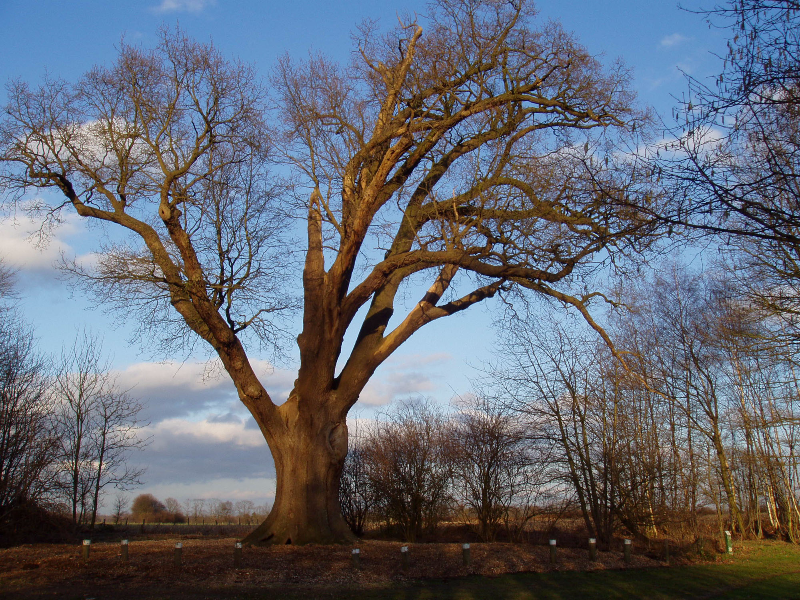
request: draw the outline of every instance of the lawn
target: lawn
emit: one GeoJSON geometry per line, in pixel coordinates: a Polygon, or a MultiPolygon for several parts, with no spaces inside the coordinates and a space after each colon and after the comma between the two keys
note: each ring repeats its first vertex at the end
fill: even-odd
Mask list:
{"type": "Polygon", "coordinates": [[[720,556],[717,562],[682,567],[588,572],[560,572],[506,575],[497,578],[471,577],[446,581],[420,582],[389,590],[377,590],[339,597],[344,598],[415,600],[528,599],[630,599],[639,598],[651,600],[686,598],[743,599],[800,599],[800,547],[777,542],[747,542],[742,546],[738,545],[732,557],[720,556]]]}
{"type": "Polygon", "coordinates": [[[348,547],[307,546],[255,548],[247,549],[241,569],[232,568],[232,539],[183,538],[185,558],[179,567],[172,562],[174,539],[161,538],[132,542],[130,563],[120,563],[118,543],[98,543],[88,564],[80,559],[79,546],[41,544],[0,550],[0,598],[114,599],[222,599],[301,598],[418,600],[585,599],[761,598],[800,598],[800,547],[775,541],[737,543],[734,555],[709,555],[709,562],[669,567],[658,561],[635,555],[632,567],[625,568],[620,553],[602,553],[596,563],[589,562],[585,550],[561,548],[558,567],[547,564],[547,546],[500,544],[473,544],[473,567],[461,567],[459,544],[420,544],[412,546],[414,560],[408,572],[400,569],[398,543],[372,541],[361,543],[364,560],[361,570],[353,570],[348,547]]]}

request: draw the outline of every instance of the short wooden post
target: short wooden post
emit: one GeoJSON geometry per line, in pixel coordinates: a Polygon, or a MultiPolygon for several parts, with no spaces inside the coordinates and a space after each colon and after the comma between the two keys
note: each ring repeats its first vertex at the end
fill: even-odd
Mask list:
{"type": "Polygon", "coordinates": [[[664,542],[664,559],[667,564],[671,563],[670,562],[670,545],[669,540],[665,539],[664,542]]]}
{"type": "Polygon", "coordinates": [[[354,548],[351,553],[353,566],[357,569],[361,569],[361,565],[360,548],[354,548]]]}
{"type": "Polygon", "coordinates": [[[557,561],[557,541],[554,539],[549,539],[550,559],[550,563],[554,565],[557,561]]]}
{"type": "Polygon", "coordinates": [[[631,560],[631,539],[624,539],[624,560],[625,564],[630,564],[631,560]]]}
{"type": "Polygon", "coordinates": [[[129,561],[129,542],[127,539],[123,539],[121,542],[120,552],[122,561],[127,562],[129,561]]]}
{"type": "Polygon", "coordinates": [[[731,532],[726,530],[724,533],[725,535],[726,554],[732,554],[733,552],[732,537],[731,532]]]}
{"type": "Polygon", "coordinates": [[[182,561],[182,543],[178,542],[175,545],[174,550],[173,561],[175,566],[180,566],[182,561]]]}
{"type": "Polygon", "coordinates": [[[589,544],[588,542],[589,552],[589,557],[590,561],[596,561],[597,559],[596,542],[596,538],[589,538],[589,544]]]}
{"type": "Polygon", "coordinates": [[[400,550],[401,550],[401,559],[402,567],[404,571],[408,569],[410,565],[409,549],[408,546],[402,546],[400,550]]]}
{"type": "Polygon", "coordinates": [[[469,542],[462,545],[462,558],[464,566],[469,566],[471,563],[471,551],[469,542]]]}
{"type": "Polygon", "coordinates": [[[242,556],[242,542],[236,542],[234,548],[234,568],[238,569],[241,568],[242,556]]]}
{"type": "Polygon", "coordinates": [[[91,540],[85,538],[82,543],[82,557],[84,562],[88,562],[90,554],[91,540]]]}

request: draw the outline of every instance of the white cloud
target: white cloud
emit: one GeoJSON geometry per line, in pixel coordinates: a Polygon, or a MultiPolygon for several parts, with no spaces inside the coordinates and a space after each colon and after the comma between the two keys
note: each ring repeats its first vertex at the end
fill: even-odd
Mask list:
{"type": "Polygon", "coordinates": [[[660,47],[666,48],[673,47],[680,45],[689,40],[687,37],[679,33],[673,33],[673,34],[666,36],[661,39],[659,43],[660,47]]]}
{"type": "Polygon", "coordinates": [[[437,388],[437,370],[453,358],[448,354],[440,353],[429,355],[408,355],[390,358],[373,376],[359,397],[359,404],[373,406],[380,406],[388,404],[396,398],[431,392],[437,388]]]}
{"type": "Polygon", "coordinates": [[[146,466],[145,481],[148,485],[176,486],[206,483],[208,493],[220,496],[230,496],[214,488],[209,482],[220,479],[241,480],[249,478],[270,478],[275,476],[274,466],[267,443],[259,430],[250,426],[251,419],[239,418],[228,418],[223,423],[210,418],[194,420],[182,418],[168,418],[139,432],[141,438],[150,438],[150,443],[143,452],[131,459],[146,466]]]}
{"type": "Polygon", "coordinates": [[[246,423],[244,419],[234,421],[218,422],[208,419],[197,421],[173,418],[164,420],[144,430],[144,435],[153,435],[152,449],[159,451],[169,451],[175,437],[194,438],[203,443],[212,445],[225,444],[242,447],[254,447],[261,448],[266,446],[265,439],[259,430],[246,428],[246,423]]]}
{"type": "Polygon", "coordinates": [[[148,391],[169,388],[176,388],[193,391],[213,389],[223,387],[227,382],[220,376],[207,377],[207,366],[205,362],[194,361],[181,363],[169,361],[160,363],[148,362],[134,363],[119,372],[119,382],[123,388],[134,388],[138,391],[148,391]]]}
{"type": "MultiPolygon", "coordinates": [[[[174,361],[160,362],[141,362],[132,364],[116,372],[119,388],[128,390],[145,405],[144,417],[155,424],[168,419],[190,417],[215,419],[219,423],[224,422],[226,417],[241,418],[248,416],[247,411],[241,403],[231,379],[217,362],[187,361],[182,363],[174,361]]],[[[266,360],[253,359],[251,363],[257,375],[276,403],[282,403],[288,396],[297,374],[293,371],[276,369],[266,360]]]]}
{"type": "MultiPolygon", "coordinates": [[[[72,256],[76,253],[65,239],[82,231],[78,215],[70,215],[64,222],[52,230],[49,235],[39,236],[40,222],[24,216],[6,216],[0,219],[0,258],[8,265],[15,269],[42,272],[51,271],[61,255],[72,256]]],[[[87,255],[78,259],[82,263],[94,260],[93,256],[87,255]]]]}
{"type": "Polygon", "coordinates": [[[153,8],[157,12],[188,12],[197,13],[201,12],[206,8],[216,4],[216,0],[162,0],[161,4],[153,8]]]}

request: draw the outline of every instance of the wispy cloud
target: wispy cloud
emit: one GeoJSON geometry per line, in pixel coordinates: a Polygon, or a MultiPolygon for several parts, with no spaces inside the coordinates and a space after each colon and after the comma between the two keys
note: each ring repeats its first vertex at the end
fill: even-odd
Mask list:
{"type": "Polygon", "coordinates": [[[396,398],[421,394],[431,392],[437,388],[436,380],[438,372],[446,368],[446,364],[453,358],[449,354],[440,353],[429,355],[409,355],[390,358],[372,378],[360,395],[359,401],[362,405],[381,406],[389,403],[396,398]]]}
{"type": "MultiPolygon", "coordinates": [[[[173,485],[184,485],[221,479],[243,480],[249,478],[273,478],[275,473],[267,443],[259,430],[248,427],[245,419],[232,420],[222,423],[207,419],[197,421],[181,418],[172,418],[145,428],[141,433],[141,437],[151,437],[151,443],[143,452],[131,458],[147,466],[145,479],[148,484],[173,485]]],[[[209,487],[209,493],[227,497],[231,494],[209,487]]]]}
{"type": "MultiPolygon", "coordinates": [[[[129,389],[133,395],[141,399],[146,408],[143,416],[154,424],[172,418],[207,416],[219,424],[231,416],[246,415],[247,411],[241,404],[229,376],[212,364],[196,361],[178,362],[169,361],[161,363],[151,362],[134,363],[116,373],[121,389],[129,389]]],[[[250,362],[275,402],[282,403],[288,395],[296,375],[293,371],[276,369],[267,361],[255,359],[250,362]]]]}
{"type": "MultiPolygon", "coordinates": [[[[62,223],[50,231],[42,231],[40,221],[21,215],[14,216],[6,215],[0,218],[0,259],[7,265],[17,270],[43,274],[52,272],[61,255],[65,254],[69,258],[75,257],[76,253],[67,240],[84,232],[83,224],[77,215],[68,215],[62,223]]],[[[93,255],[87,254],[76,258],[80,263],[87,266],[97,258],[93,255]]]]}
{"type": "Polygon", "coordinates": [[[679,33],[674,33],[664,37],[660,41],[659,46],[665,48],[674,47],[684,43],[690,39],[679,33]]]}
{"type": "Polygon", "coordinates": [[[155,7],[154,6],[154,11],[159,13],[176,12],[184,12],[199,13],[207,8],[216,4],[216,0],[162,0],[161,4],[155,7]]]}

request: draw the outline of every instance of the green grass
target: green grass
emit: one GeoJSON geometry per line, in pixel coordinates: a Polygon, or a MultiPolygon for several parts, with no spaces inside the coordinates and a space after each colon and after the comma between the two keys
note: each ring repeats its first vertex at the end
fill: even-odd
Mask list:
{"type": "Polygon", "coordinates": [[[787,544],[768,542],[764,543],[746,543],[744,548],[738,547],[732,558],[722,557],[715,563],[689,566],[657,569],[589,572],[585,573],[564,572],[510,575],[495,578],[475,577],[442,581],[411,583],[405,586],[337,596],[341,598],[412,600],[543,599],[638,599],[655,600],[685,598],[743,599],[800,599],[800,548],[787,544]]]}

